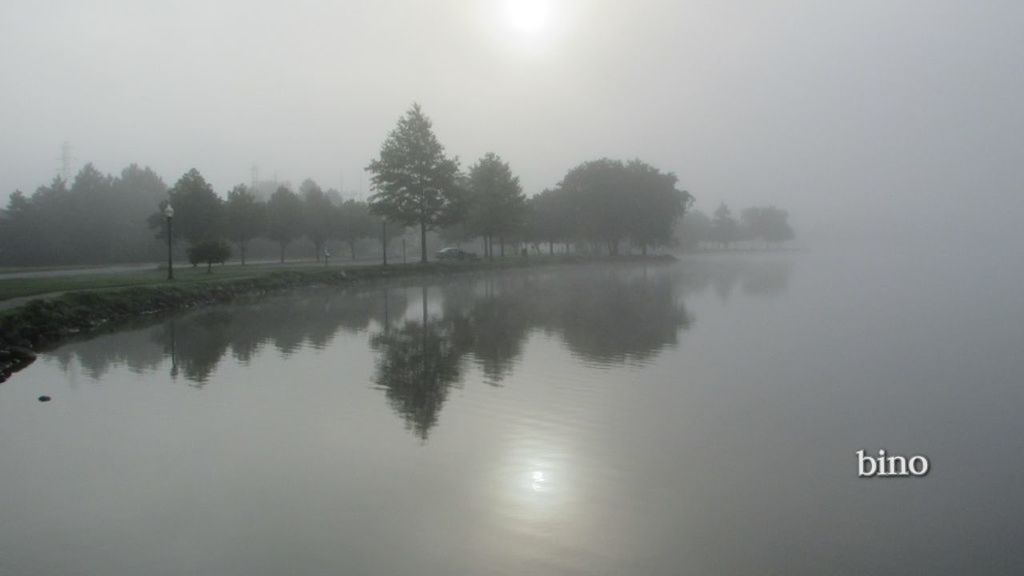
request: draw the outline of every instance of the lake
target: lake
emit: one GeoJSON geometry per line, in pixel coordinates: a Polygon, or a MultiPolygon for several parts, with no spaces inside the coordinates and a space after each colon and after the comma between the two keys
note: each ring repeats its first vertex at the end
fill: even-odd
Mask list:
{"type": "Polygon", "coordinates": [[[724,574],[1011,574],[1023,570],[1024,398],[1024,312],[1015,273],[991,259],[954,263],[940,253],[924,257],[777,253],[686,256],[674,263],[589,264],[487,273],[344,290],[312,289],[157,319],[54,349],[0,387],[0,575],[365,574],[381,575],[724,574]],[[858,478],[856,450],[929,457],[931,472],[922,478],[858,478]]]}

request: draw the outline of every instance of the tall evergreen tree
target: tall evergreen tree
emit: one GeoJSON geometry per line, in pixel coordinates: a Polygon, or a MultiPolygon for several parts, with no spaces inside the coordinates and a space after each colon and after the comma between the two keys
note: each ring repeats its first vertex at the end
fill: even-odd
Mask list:
{"type": "Polygon", "coordinates": [[[443,225],[452,219],[460,205],[456,180],[459,169],[457,160],[446,156],[443,148],[433,132],[431,121],[423,113],[419,105],[415,104],[399,121],[382,146],[379,158],[372,161],[368,167],[375,192],[369,201],[373,212],[406,226],[419,226],[421,238],[421,262],[427,262],[426,231],[443,225]]]}
{"type": "MultiPolygon", "coordinates": [[[[217,196],[212,187],[194,167],[181,177],[169,191],[169,199],[174,211],[174,235],[183,238],[191,245],[196,245],[204,241],[219,240],[224,236],[224,224],[223,201],[217,196]]],[[[154,221],[160,225],[162,216],[158,214],[154,221]]]]}
{"type": "Polygon", "coordinates": [[[513,176],[510,167],[495,154],[488,153],[470,168],[468,183],[468,211],[469,229],[484,238],[488,257],[494,257],[491,248],[493,238],[498,237],[501,255],[504,256],[504,242],[507,237],[521,229],[526,213],[526,201],[518,177],[513,176]]]}

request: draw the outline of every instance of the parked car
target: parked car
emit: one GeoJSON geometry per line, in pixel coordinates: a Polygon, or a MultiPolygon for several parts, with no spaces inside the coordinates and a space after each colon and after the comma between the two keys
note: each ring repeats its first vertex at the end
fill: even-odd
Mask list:
{"type": "Polygon", "coordinates": [[[467,252],[459,248],[453,247],[449,247],[439,250],[436,254],[436,259],[440,261],[445,260],[459,261],[476,259],[477,255],[471,252],[467,252]]]}

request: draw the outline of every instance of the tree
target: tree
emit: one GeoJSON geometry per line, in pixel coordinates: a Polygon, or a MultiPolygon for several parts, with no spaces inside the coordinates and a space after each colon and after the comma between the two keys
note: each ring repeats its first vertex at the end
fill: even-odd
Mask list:
{"type": "Polygon", "coordinates": [[[683,249],[690,250],[698,248],[701,243],[711,241],[712,237],[713,224],[711,219],[703,212],[699,210],[692,210],[686,212],[680,221],[676,231],[676,238],[683,249]]]}
{"type": "Polygon", "coordinates": [[[285,250],[288,244],[301,234],[304,212],[302,201],[299,196],[284,186],[280,186],[271,196],[267,206],[267,237],[279,244],[280,248],[280,262],[285,262],[285,250]]]}
{"type": "Polygon", "coordinates": [[[627,183],[625,167],[621,161],[605,159],[586,162],[570,170],[559,184],[559,187],[566,196],[570,204],[576,231],[580,238],[595,243],[605,243],[610,254],[618,254],[620,244],[629,234],[628,220],[624,217],[632,208],[627,190],[627,183]]]}
{"type": "Polygon", "coordinates": [[[723,202],[719,206],[714,213],[712,228],[712,236],[713,240],[727,247],[739,239],[739,226],[727,205],[723,202]]]}
{"type": "Polygon", "coordinates": [[[74,262],[94,262],[101,261],[105,255],[113,253],[124,239],[119,236],[122,231],[121,212],[122,207],[115,197],[113,178],[97,170],[91,163],[87,163],[76,175],[69,191],[66,205],[61,207],[66,216],[58,233],[64,240],[60,249],[63,256],[74,262]]]}
{"type": "MultiPolygon", "coordinates": [[[[194,246],[204,241],[222,239],[224,231],[223,202],[214,192],[212,188],[198,171],[193,168],[181,177],[169,191],[169,199],[174,211],[174,227],[175,235],[185,239],[190,245],[194,246]]],[[[163,227],[163,215],[158,213],[151,220],[151,224],[163,227]]]]}
{"type": "Polygon", "coordinates": [[[19,264],[29,263],[38,258],[41,253],[39,246],[33,242],[39,228],[36,224],[38,217],[38,211],[31,198],[27,197],[20,190],[16,190],[10,197],[0,225],[0,258],[4,263],[19,264]]]}
{"type": "Polygon", "coordinates": [[[745,209],[741,212],[741,224],[746,236],[752,239],[758,239],[763,241],[768,245],[778,244],[790,240],[794,237],[794,233],[787,221],[788,215],[787,211],[771,206],[766,207],[753,207],[745,209]]]}
{"type": "Polygon", "coordinates": [[[361,239],[375,237],[378,232],[379,224],[379,219],[373,216],[369,206],[366,202],[351,199],[341,203],[337,208],[335,215],[336,223],[334,227],[336,237],[348,244],[352,260],[356,260],[356,244],[361,239]]]}
{"type": "Polygon", "coordinates": [[[300,185],[300,193],[303,203],[303,231],[313,244],[315,248],[315,259],[319,261],[324,243],[331,236],[333,228],[333,218],[334,207],[325,193],[312,179],[307,179],[300,185]]]}
{"type": "Polygon", "coordinates": [[[123,171],[121,179],[99,172],[90,162],[79,171],[70,187],[63,179],[55,178],[50,185],[39,187],[31,197],[19,193],[10,200],[7,218],[3,225],[4,251],[0,259],[7,264],[36,264],[94,263],[118,261],[139,261],[155,255],[157,246],[145,228],[146,217],[166,191],[162,181],[150,170],[131,165],[123,171]]]}
{"type": "Polygon", "coordinates": [[[646,255],[649,246],[663,246],[671,243],[675,223],[693,203],[693,197],[687,192],[674,189],[678,179],[674,173],[663,173],[651,166],[638,160],[633,160],[626,166],[628,186],[633,196],[630,212],[626,215],[629,225],[629,235],[633,242],[641,246],[642,253],[646,255]]]}
{"type": "Polygon", "coordinates": [[[485,238],[485,249],[489,258],[493,257],[492,240],[495,235],[499,238],[500,252],[504,257],[504,241],[507,236],[521,229],[524,222],[526,211],[526,201],[518,177],[513,176],[508,164],[502,161],[500,157],[493,153],[488,153],[470,168],[468,182],[468,229],[485,238]]]}
{"type": "Polygon", "coordinates": [[[557,194],[563,197],[567,205],[563,216],[574,228],[573,233],[583,240],[606,244],[610,254],[618,254],[620,243],[628,237],[645,251],[649,245],[668,244],[671,240],[674,223],[692,202],[692,198],[687,192],[676,190],[677,177],[671,173],[665,173],[637,159],[627,163],[605,158],[584,163],[570,170],[559,184],[557,194]]]}
{"type": "Polygon", "coordinates": [[[229,193],[225,208],[227,236],[238,245],[241,263],[244,267],[246,262],[247,246],[250,241],[263,233],[266,227],[266,204],[258,200],[253,192],[243,184],[238,184],[229,193]]]}
{"type": "Polygon", "coordinates": [[[207,272],[212,272],[212,263],[223,263],[231,256],[231,247],[223,240],[205,240],[190,246],[187,251],[189,262],[194,266],[200,263],[206,263],[208,267],[207,272]]]}
{"type": "Polygon", "coordinates": [[[117,239],[115,251],[101,256],[102,260],[129,261],[137,261],[158,258],[163,254],[166,244],[155,239],[148,229],[146,222],[154,207],[167,198],[167,186],[161,177],[149,167],[141,167],[133,163],[122,170],[121,174],[113,180],[114,197],[117,205],[116,214],[117,239]]]}
{"type": "Polygon", "coordinates": [[[457,160],[446,157],[442,146],[432,131],[431,121],[423,113],[419,105],[415,104],[399,121],[382,146],[379,158],[372,161],[368,167],[375,192],[369,201],[373,212],[406,226],[419,225],[421,240],[421,262],[427,262],[426,232],[452,221],[460,205],[456,180],[459,169],[457,160]]]}
{"type": "Polygon", "coordinates": [[[532,197],[528,202],[528,236],[535,242],[543,242],[548,244],[549,254],[554,254],[554,242],[566,242],[571,238],[574,230],[572,214],[566,193],[560,189],[552,190],[546,189],[539,194],[532,197]]]}

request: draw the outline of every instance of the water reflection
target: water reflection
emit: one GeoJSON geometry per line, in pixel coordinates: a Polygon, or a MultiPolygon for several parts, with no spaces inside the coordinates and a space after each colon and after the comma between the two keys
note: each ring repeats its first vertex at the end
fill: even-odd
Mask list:
{"type": "MultiPolygon", "coordinates": [[[[678,265],[640,266],[584,266],[572,268],[520,271],[457,278],[441,284],[341,291],[314,290],[284,297],[267,298],[199,311],[138,330],[119,332],[62,347],[50,355],[67,371],[75,358],[85,374],[98,381],[113,366],[122,365],[139,374],[163,370],[199,389],[213,381],[220,364],[228,355],[244,366],[261,355],[276,352],[282,359],[308,348],[332,354],[332,341],[341,332],[365,332],[376,361],[371,384],[383,391],[388,403],[418,437],[425,440],[436,423],[452,386],[460,386],[470,373],[489,385],[500,386],[514,371],[533,332],[555,337],[579,360],[598,367],[649,362],[667,347],[677,346],[679,334],[694,322],[683,303],[684,296],[710,288],[725,300],[737,284],[745,293],[774,295],[785,291],[789,270],[788,261],[747,262],[697,259],[678,265]]],[[[339,374],[346,360],[339,356],[339,374]]],[[[544,478],[531,481],[542,487],[544,478]]]]}
{"type": "Polygon", "coordinates": [[[737,286],[745,295],[774,297],[784,294],[788,289],[789,278],[791,274],[793,261],[787,258],[760,258],[741,255],[723,255],[723,257],[706,256],[689,259],[682,270],[680,281],[688,292],[701,292],[711,287],[722,301],[728,301],[733,291],[737,286]]]}
{"type": "Polygon", "coordinates": [[[371,337],[371,347],[378,352],[375,381],[385,392],[392,407],[404,418],[408,425],[421,438],[426,439],[430,429],[436,424],[440,410],[446,398],[450,386],[460,380],[462,355],[451,335],[451,323],[429,317],[427,306],[427,289],[424,285],[421,289],[422,297],[422,316],[418,321],[406,320],[400,327],[392,328],[385,322],[382,331],[371,337]]]}
{"type": "Polygon", "coordinates": [[[76,359],[86,375],[98,381],[113,367],[124,365],[137,374],[155,371],[168,359],[172,377],[179,375],[198,387],[205,385],[227,353],[245,366],[269,347],[285,358],[306,346],[324,350],[339,331],[363,332],[375,324],[383,325],[388,314],[403,314],[406,304],[405,294],[392,292],[386,299],[380,291],[327,292],[321,291],[212,308],[150,325],[141,331],[122,331],[61,347],[47,355],[57,360],[65,371],[69,370],[72,359],[76,359]]]}

